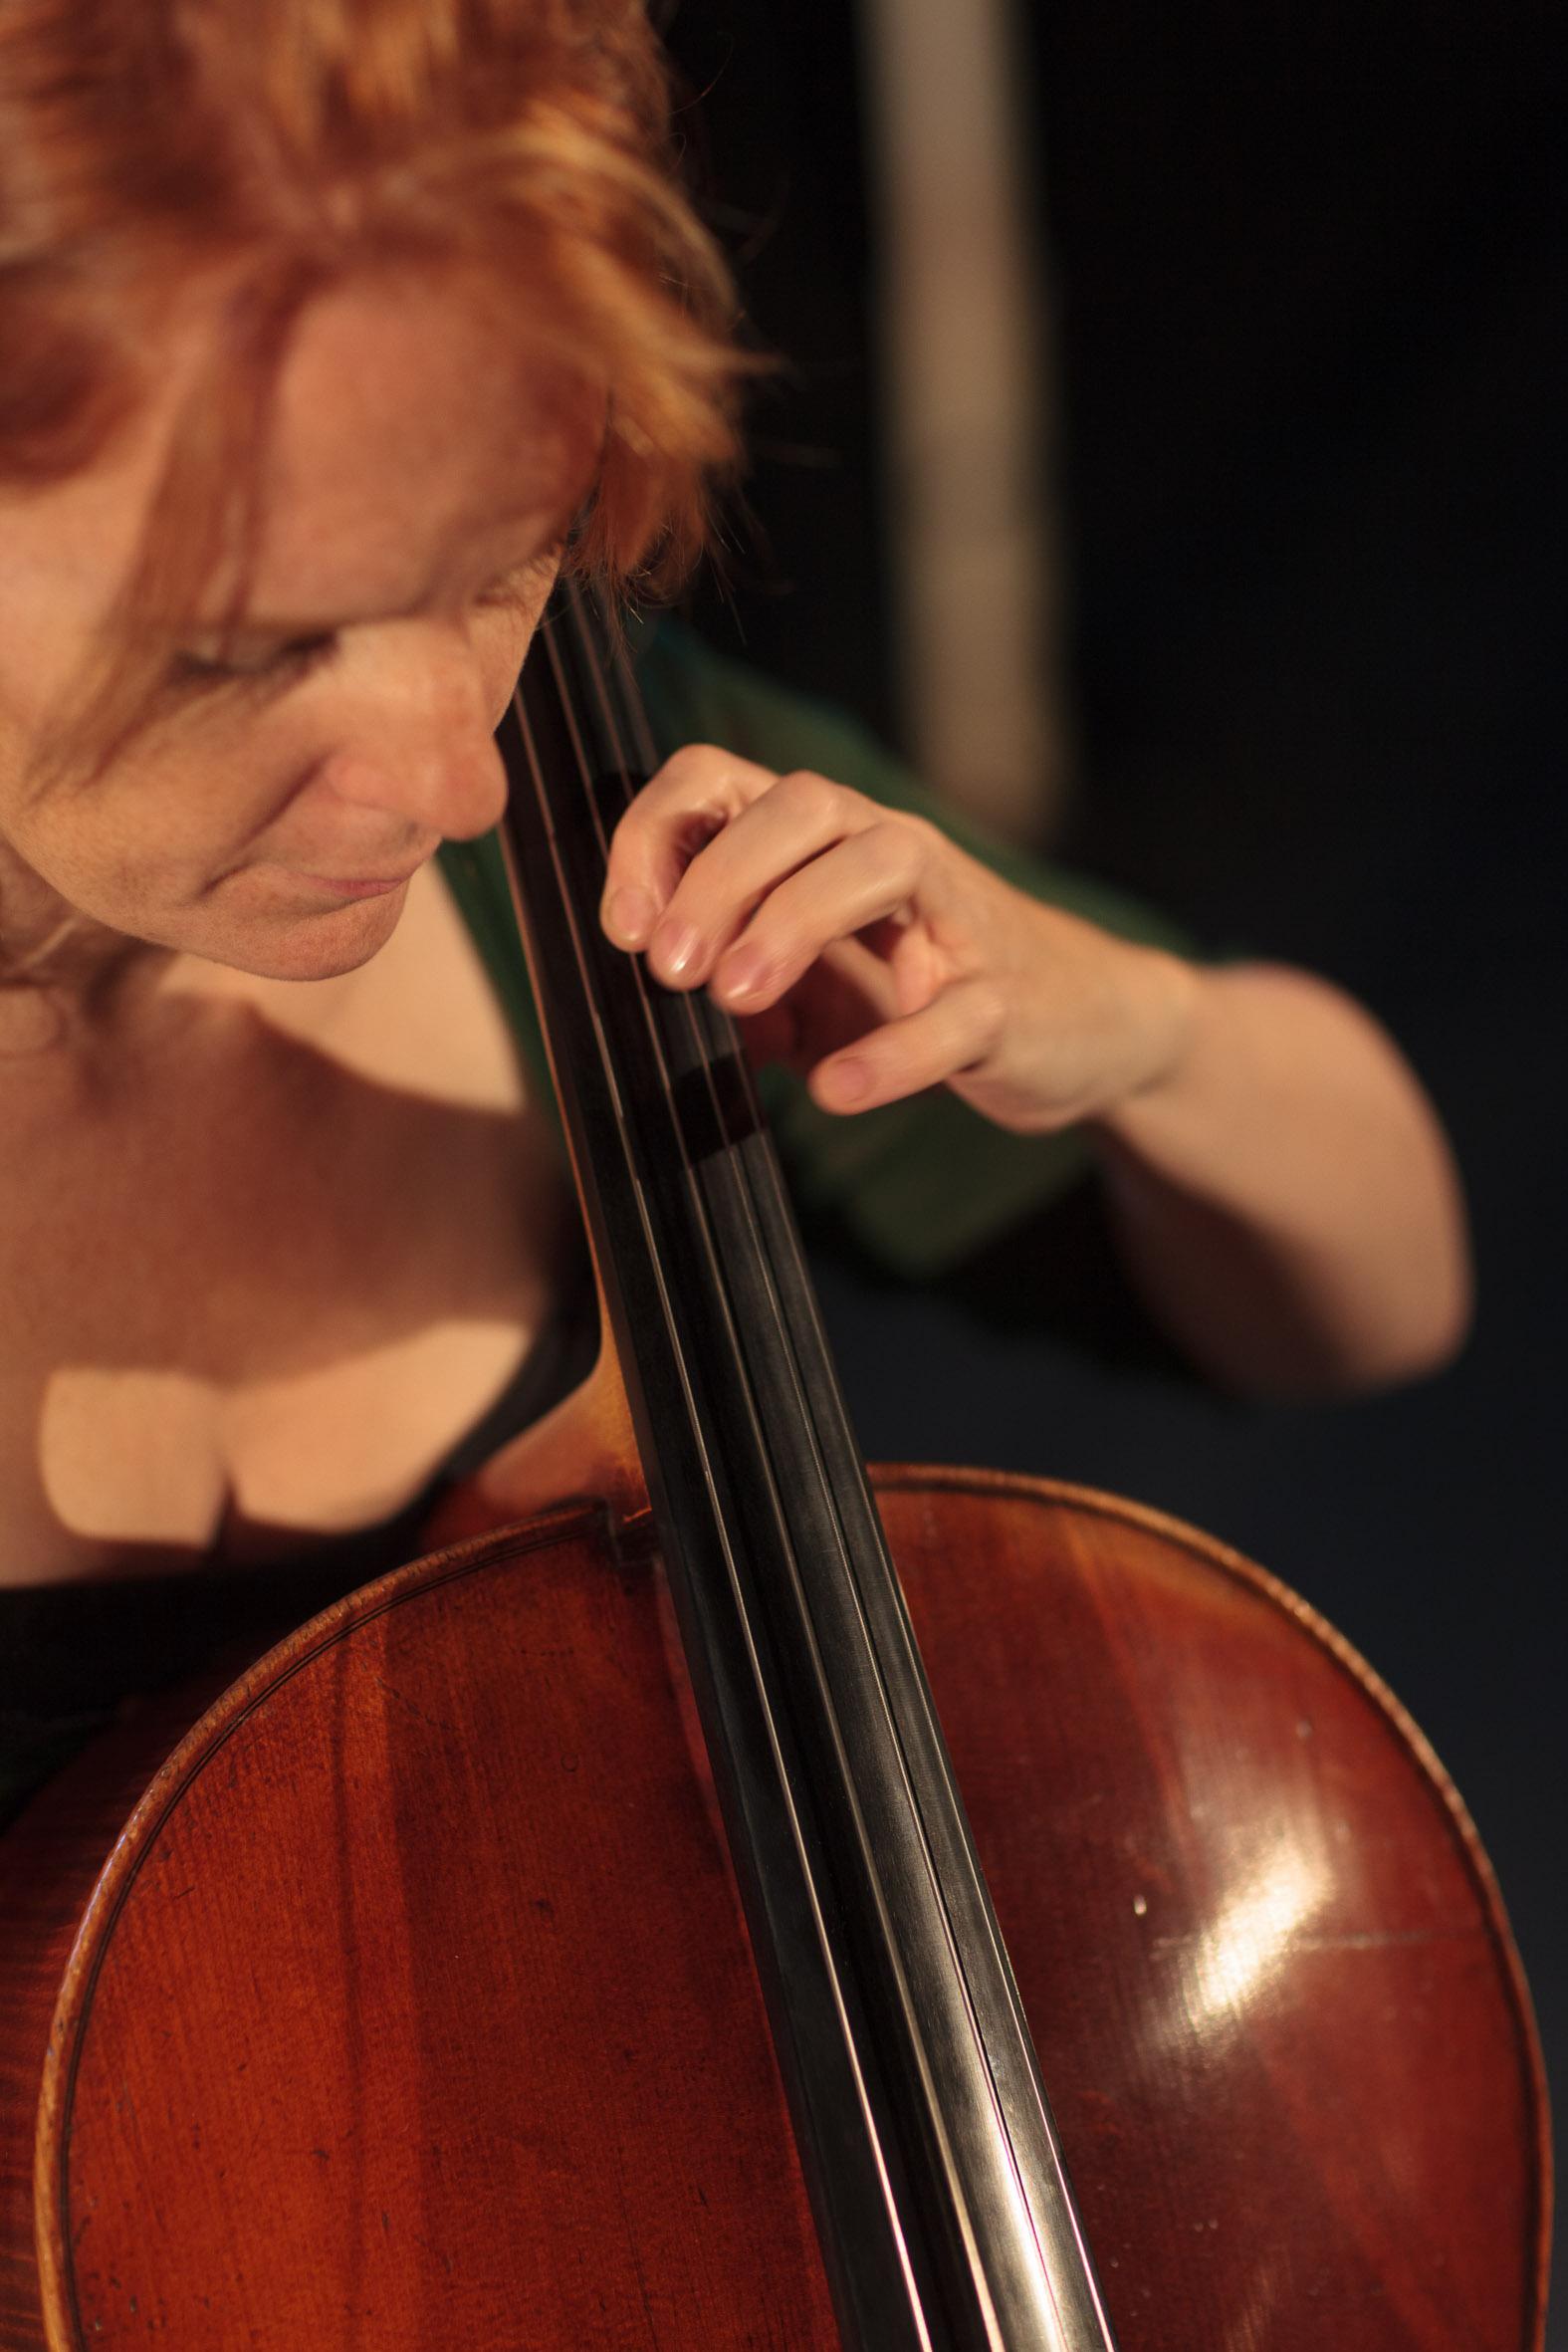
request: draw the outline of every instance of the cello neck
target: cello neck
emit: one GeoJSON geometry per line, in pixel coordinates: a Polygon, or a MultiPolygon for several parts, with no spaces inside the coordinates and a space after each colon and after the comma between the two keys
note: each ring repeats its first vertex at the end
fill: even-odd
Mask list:
{"type": "Polygon", "coordinates": [[[794,1226],[734,1028],[703,997],[667,995],[604,939],[597,922],[608,833],[653,756],[624,671],[568,593],[542,630],[500,740],[510,776],[507,849],[590,1237],[625,1378],[665,1563],[845,2343],[856,2352],[1109,2352],[1112,2340],[1021,2010],[811,1294],[794,1226]]]}

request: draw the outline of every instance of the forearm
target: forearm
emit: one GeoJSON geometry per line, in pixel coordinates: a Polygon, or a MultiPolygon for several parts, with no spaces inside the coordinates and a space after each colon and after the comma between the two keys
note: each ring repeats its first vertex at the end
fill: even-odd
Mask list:
{"type": "Polygon", "coordinates": [[[1092,1122],[1123,1257],[1150,1309],[1183,1349],[1229,1387],[1262,1393],[1323,1393],[1379,1386],[1438,1368],[1460,1344],[1469,1317],[1470,1282],[1463,1203],[1449,1147],[1426,1094],[1391,1041],[1357,1005],[1324,982],[1287,968],[1249,964],[1192,975],[1186,1046],[1170,1071],[1092,1122]]]}
{"type": "Polygon", "coordinates": [[[1420,1086],[1388,1039],[1348,998],[1306,975],[1266,966],[1203,969],[1016,888],[923,818],[896,812],[808,770],[781,775],[712,746],[690,745],[665,763],[620,821],[611,848],[603,917],[610,938],[646,956],[666,988],[705,989],[745,1022],[753,1051],[793,1064],[819,1109],[849,1118],[941,1083],[994,1123],[1027,1136],[1079,1127],[1098,1139],[1126,1259],[1152,1309],[1192,1357],[1230,1385],[1270,1391],[1373,1386],[1433,1367],[1456,1346],[1469,1311],[1463,1214],[1447,1144],[1420,1086]]]}

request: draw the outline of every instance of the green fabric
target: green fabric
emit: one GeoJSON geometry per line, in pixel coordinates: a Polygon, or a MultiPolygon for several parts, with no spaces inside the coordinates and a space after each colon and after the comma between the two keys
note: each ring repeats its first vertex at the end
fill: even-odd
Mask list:
{"type": "Polygon", "coordinates": [[[555,1100],[545,1045],[515,914],[499,834],[494,831],[475,841],[444,841],[437,858],[531,1073],[541,1081],[554,1109],[555,1100]]]}
{"type": "MultiPolygon", "coordinates": [[[[921,1279],[947,1270],[1060,1193],[1088,1164],[1081,1136],[1021,1137],[992,1124],[944,1089],[841,1119],[822,1112],[791,1073],[765,1071],[762,1089],[801,1207],[838,1220],[873,1260],[898,1275],[921,1279]]],[[[995,842],[931,794],[859,725],[838,711],[786,692],[714,653],[687,629],[667,617],[635,634],[636,673],[655,741],[664,755],[689,742],[710,742],[782,772],[808,768],[890,806],[926,817],[1018,887],[1132,940],[1190,952],[1176,928],[1120,894],[995,842]]],[[[545,1068],[538,1023],[519,947],[499,844],[493,837],[443,848],[442,863],[504,1006],[535,1069],[545,1068]]]]}

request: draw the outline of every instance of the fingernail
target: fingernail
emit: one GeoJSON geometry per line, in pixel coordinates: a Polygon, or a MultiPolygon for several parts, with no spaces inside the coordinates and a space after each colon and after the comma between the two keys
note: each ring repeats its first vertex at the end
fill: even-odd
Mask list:
{"type": "Polygon", "coordinates": [[[772,967],[766,957],[758,950],[741,948],[726,960],[717,985],[719,994],[727,1001],[737,1001],[758,995],[763,992],[771,976],[772,967]]]}
{"type": "Polygon", "coordinates": [[[846,1059],[834,1063],[831,1072],[831,1091],[839,1102],[849,1103],[860,1100],[871,1090],[871,1074],[867,1065],[859,1059],[846,1059]]]}
{"type": "Polygon", "coordinates": [[[611,896],[606,909],[608,928],[615,937],[629,947],[640,947],[647,938],[656,916],[654,903],[647,891],[635,886],[621,886],[611,896]]]}
{"type": "Polygon", "coordinates": [[[689,925],[661,925],[652,942],[653,959],[661,971],[672,979],[684,976],[695,961],[699,947],[698,935],[689,925]]]}

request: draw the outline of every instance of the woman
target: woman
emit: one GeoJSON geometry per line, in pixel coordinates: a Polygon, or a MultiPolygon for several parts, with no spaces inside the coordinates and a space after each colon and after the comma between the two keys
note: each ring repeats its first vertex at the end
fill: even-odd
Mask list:
{"type": "MultiPolygon", "coordinates": [[[[395,1552],[443,1466],[537,1410],[560,1313],[565,1191],[542,1086],[518,1052],[476,940],[475,874],[433,854],[495,825],[503,788],[491,731],[562,564],[623,594],[667,588],[702,546],[710,488],[734,462],[735,355],[722,270],[670,178],[661,73],[638,7],[607,0],[12,0],[0,29],[0,1280],[9,1308],[0,1383],[0,1473],[19,1791],[114,1693],[42,1675],[37,1627],[88,1623],[87,1585],[291,1558],[364,1569],[395,1552]]],[[[1357,1008],[1307,975],[1244,965],[1210,971],[1017,889],[919,816],[802,767],[785,717],[751,757],[701,744],[676,751],[618,829],[602,914],[608,934],[674,988],[709,988],[839,1121],[944,1086],[1044,1170],[1068,1127],[1092,1144],[1128,1263],[1153,1311],[1210,1373],[1242,1387],[1357,1387],[1428,1369],[1455,1347],[1467,1314],[1463,1217],[1442,1132],[1398,1053],[1357,1008]]],[[[118,1688],[169,1662],[148,1584],[115,1620],[118,1688]],[[155,1624],[149,1658],[125,1629],[155,1624]]]]}

